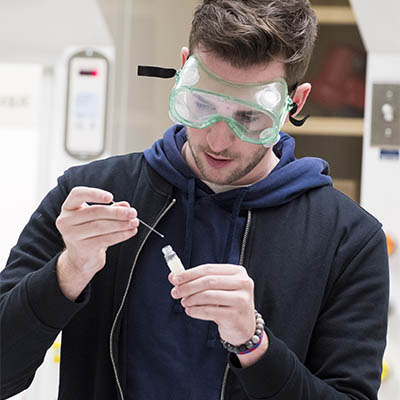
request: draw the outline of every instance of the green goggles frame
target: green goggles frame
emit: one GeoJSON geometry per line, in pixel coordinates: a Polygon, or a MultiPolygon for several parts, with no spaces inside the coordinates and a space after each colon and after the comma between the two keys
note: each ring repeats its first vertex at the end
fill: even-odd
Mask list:
{"type": "Polygon", "coordinates": [[[240,140],[254,144],[259,144],[267,147],[272,146],[278,142],[280,137],[279,134],[281,128],[285,122],[287,116],[293,108],[294,104],[288,93],[287,83],[282,77],[265,83],[244,83],[239,84],[225,80],[212,72],[203,64],[197,55],[189,57],[182,69],[177,71],[175,84],[171,92],[169,102],[169,110],[171,119],[176,122],[197,129],[202,129],[221,121],[226,123],[240,140]],[[260,131],[257,139],[248,135],[248,128],[233,118],[228,117],[216,114],[212,115],[203,121],[192,121],[182,115],[177,108],[179,101],[179,97],[186,92],[192,94],[194,93],[210,95],[222,101],[227,101],[242,105],[256,110],[267,115],[272,121],[272,126],[260,131]],[[276,106],[269,109],[258,102],[253,100],[258,98],[257,94],[267,87],[275,87],[280,96],[280,100],[276,106]],[[214,90],[215,87],[218,91],[214,90]]]}

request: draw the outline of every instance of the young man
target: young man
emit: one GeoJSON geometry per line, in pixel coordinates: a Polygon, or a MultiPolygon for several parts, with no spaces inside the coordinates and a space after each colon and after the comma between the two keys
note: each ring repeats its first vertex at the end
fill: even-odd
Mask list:
{"type": "Polygon", "coordinates": [[[1,280],[2,366],[1,394],[3,399],[27,388],[58,332],[63,331],[59,399],[275,399],[377,399],[387,324],[388,274],[385,238],[378,221],[332,187],[324,160],[294,158],[294,140],[279,131],[284,121],[300,111],[310,91],[310,84],[299,84],[307,67],[315,37],[316,19],[307,0],[205,0],[195,12],[189,49],[182,48],[182,65],[170,98],[170,114],[178,123],[150,148],[143,153],[116,157],[69,169],[38,207],[13,250],[1,280]],[[169,274],[161,250],[169,243],[181,257],[187,270],[180,274],[169,274]],[[137,216],[165,234],[164,240],[139,225],[137,216]]]}

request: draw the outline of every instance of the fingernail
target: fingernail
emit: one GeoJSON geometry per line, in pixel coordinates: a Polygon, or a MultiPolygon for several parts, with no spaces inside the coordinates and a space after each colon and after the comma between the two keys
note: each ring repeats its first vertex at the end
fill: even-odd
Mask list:
{"type": "Polygon", "coordinates": [[[179,295],[179,290],[177,288],[173,288],[171,292],[173,296],[173,297],[177,298],[179,295]]]}
{"type": "Polygon", "coordinates": [[[135,218],[136,219],[131,219],[129,222],[129,226],[132,227],[133,227],[137,228],[139,224],[139,221],[135,218]]]}
{"type": "Polygon", "coordinates": [[[129,217],[134,218],[136,218],[137,215],[136,210],[132,209],[130,209],[128,213],[129,217]]]}
{"type": "Polygon", "coordinates": [[[180,279],[178,276],[173,276],[172,278],[172,282],[175,284],[179,284],[181,280],[180,279]]]}

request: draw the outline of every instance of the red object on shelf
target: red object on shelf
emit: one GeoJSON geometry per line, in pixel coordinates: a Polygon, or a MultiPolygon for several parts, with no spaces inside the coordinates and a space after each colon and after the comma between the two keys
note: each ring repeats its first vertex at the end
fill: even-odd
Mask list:
{"type": "Polygon", "coordinates": [[[364,109],[365,97],[365,80],[360,70],[360,65],[364,65],[365,56],[362,52],[349,46],[341,45],[336,45],[329,50],[327,56],[324,60],[319,74],[311,81],[312,89],[310,96],[311,101],[317,104],[334,109],[350,106],[360,110],[364,109]]]}

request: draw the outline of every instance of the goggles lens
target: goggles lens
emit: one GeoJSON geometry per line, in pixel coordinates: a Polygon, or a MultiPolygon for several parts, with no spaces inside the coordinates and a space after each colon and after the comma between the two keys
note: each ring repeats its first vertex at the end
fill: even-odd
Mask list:
{"type": "Polygon", "coordinates": [[[273,128],[274,122],[272,118],[268,114],[257,109],[225,98],[214,94],[195,91],[181,91],[176,98],[176,103],[175,107],[177,112],[184,120],[189,121],[191,127],[203,128],[221,120],[230,124],[234,124],[237,130],[240,130],[240,138],[247,138],[252,141],[258,142],[260,139],[265,139],[265,133],[262,138],[259,135],[268,128],[273,128]]]}
{"type": "Polygon", "coordinates": [[[239,138],[247,142],[272,146],[279,140],[279,131],[292,104],[291,100],[288,95],[286,82],[281,78],[264,84],[239,84],[226,81],[209,71],[195,55],[188,59],[183,68],[177,75],[177,80],[170,97],[170,115],[174,121],[194,128],[201,129],[220,121],[226,122],[239,138]]]}

